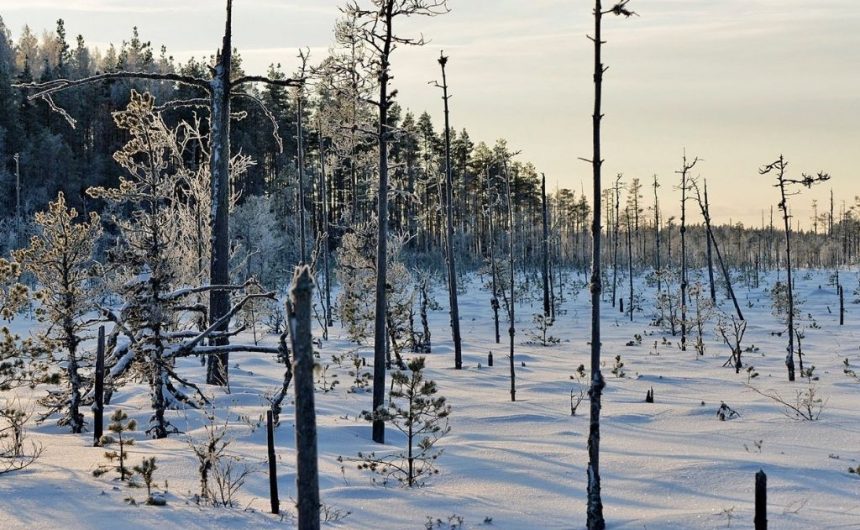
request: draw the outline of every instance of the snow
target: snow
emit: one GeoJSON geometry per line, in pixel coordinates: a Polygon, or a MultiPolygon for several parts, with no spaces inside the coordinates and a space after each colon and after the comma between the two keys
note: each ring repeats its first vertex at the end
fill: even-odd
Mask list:
{"type": "MultiPolygon", "coordinates": [[[[855,321],[855,305],[847,303],[846,326],[838,326],[838,298],[826,271],[797,273],[803,316],[811,312],[821,329],[806,327],[805,365],[814,364],[819,394],[826,400],[819,422],[798,421],[786,416],[781,405],[747,388],[747,374],[723,366],[730,350],[715,337],[713,320],[706,327],[706,354],[697,360],[694,350],[678,351],[679,339],[650,326],[653,292],[637,280],[645,309],[630,322],[607,302],[603,306],[604,389],[602,414],[601,469],[604,510],[609,529],[704,529],[752,526],[755,473],[762,468],[768,475],[768,516],[772,529],[860,527],[860,477],[847,473],[860,460],[860,383],[842,373],[843,358],[860,367],[860,322],[855,321]],[[740,413],[738,419],[719,421],[715,414],[722,401],[740,413]],[[621,354],[627,376],[619,379],[610,372],[616,355],[621,354]],[[644,393],[653,386],[656,403],[647,405],[644,393]],[[624,346],[640,333],[642,345],[624,346]],[[659,344],[665,336],[672,346],[659,344]]],[[[316,394],[321,500],[326,506],[350,515],[325,527],[351,529],[422,529],[428,517],[445,520],[454,514],[464,517],[464,528],[521,529],[580,529],[585,523],[588,403],[583,402],[574,418],[570,416],[569,392],[578,386],[570,377],[581,363],[588,366],[589,296],[584,288],[566,302],[551,333],[563,340],[558,346],[527,345],[526,332],[542,303],[519,304],[516,343],[517,403],[510,403],[506,335],[495,345],[489,296],[474,276],[466,281],[460,301],[464,369],[455,371],[447,310],[432,312],[433,347],[426,372],[452,406],[451,433],[438,442],[440,474],[422,488],[381,487],[348,462],[343,470],[337,457],[354,458],[357,453],[384,449],[370,442],[370,424],[356,417],[371,406],[371,393],[349,393],[351,363],[328,368],[341,379],[334,391],[316,394]],[[494,351],[495,367],[487,367],[487,352],[494,351]]],[[[198,490],[197,464],[187,439],[204,437],[204,410],[169,411],[168,420],[185,433],[154,441],[143,435],[151,413],[147,385],[133,383],[117,390],[104,417],[120,407],[139,422],[130,462],[137,465],[144,456],[156,456],[158,490],[168,481],[167,507],[126,504],[125,497],[145,500],[145,489],[119,484],[108,474],[96,479],[91,471],[104,462],[103,449],[91,447],[91,434],[73,435],[49,422],[29,426],[30,438],[45,446],[43,458],[26,471],[0,476],[0,526],[5,529],[80,528],[294,528],[295,462],[292,403],[286,402],[276,436],[282,517],[268,514],[268,480],[265,469],[265,397],[280,386],[284,368],[271,354],[238,352],[231,357],[231,391],[201,386],[213,399],[217,418],[230,423],[233,453],[256,467],[232,509],[197,506],[192,497],[198,490]]],[[[778,392],[793,404],[795,391],[809,387],[804,378],[788,384],[784,364],[785,338],[771,334],[781,330],[764,289],[777,279],[772,275],[757,289],[735,286],[749,324],[744,343],[760,349],[743,357],[760,374],[751,384],[764,392],[778,392]]],[[[336,326],[321,349],[321,362],[356,348],[336,326]]],[[[179,374],[197,383],[206,380],[198,359],[179,359],[179,374]]],[[[848,300],[858,280],[857,273],[840,271],[848,300]]],[[[390,427],[385,433],[391,450],[403,439],[390,427]]],[[[373,346],[358,350],[370,361],[373,346]]],[[[15,321],[18,333],[31,324],[15,321]]],[[[275,345],[277,337],[267,336],[266,344],[275,345]]]]}

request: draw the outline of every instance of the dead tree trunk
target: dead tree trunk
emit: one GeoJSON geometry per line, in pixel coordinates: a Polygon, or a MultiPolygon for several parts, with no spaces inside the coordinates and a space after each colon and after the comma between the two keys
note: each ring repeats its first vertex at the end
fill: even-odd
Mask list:
{"type": "Polygon", "coordinates": [[[778,183],[774,186],[780,189],[780,201],[778,205],[783,214],[785,237],[785,250],[786,288],[788,303],[787,328],[788,336],[788,343],[786,361],[789,381],[795,381],[794,346],[795,333],[794,324],[794,309],[793,286],[791,260],[791,237],[790,216],[788,209],[787,196],[799,192],[788,193],[786,189],[787,185],[794,185],[799,184],[809,188],[816,183],[829,180],[830,176],[820,171],[815,177],[803,173],[801,179],[790,179],[784,174],[788,163],[781,154],[779,159],[772,163],[765,166],[758,171],[762,176],[775,171],[778,183]]]}
{"type": "Polygon", "coordinates": [[[320,175],[319,180],[321,207],[322,247],[322,251],[325,293],[325,334],[327,339],[328,333],[328,327],[333,326],[331,306],[330,251],[330,231],[328,207],[328,197],[327,182],[325,162],[325,152],[324,139],[322,134],[321,121],[320,124],[319,146],[320,166],[320,175]]]}
{"type": "Polygon", "coordinates": [[[696,158],[688,165],[685,153],[683,157],[682,170],[675,172],[681,175],[681,216],[680,220],[681,260],[680,294],[681,324],[681,343],[680,347],[681,351],[686,351],[687,333],[687,321],[686,317],[687,301],[687,264],[686,241],[686,194],[688,187],[687,179],[689,170],[693,168],[699,160],[696,158]]]}
{"type": "Polygon", "coordinates": [[[515,368],[514,360],[515,346],[515,252],[515,231],[513,209],[513,198],[511,188],[510,174],[507,167],[507,161],[505,160],[504,165],[508,211],[509,233],[509,279],[510,283],[509,323],[510,351],[509,349],[510,375],[510,389],[511,401],[516,401],[515,368]]]}
{"type": "Polygon", "coordinates": [[[730,276],[712,229],[709,208],[706,202],[699,191],[697,185],[693,181],[693,186],[697,196],[697,201],[701,210],[705,224],[708,239],[712,243],[713,248],[717,255],[718,261],[726,286],[727,291],[734,305],[739,320],[743,321],[744,319],[741,309],[734,292],[730,276]]]}
{"type": "MultiPolygon", "coordinates": [[[[231,156],[230,139],[232,51],[232,0],[228,0],[226,28],[222,44],[220,58],[214,70],[214,76],[211,83],[211,120],[210,141],[211,145],[210,170],[212,180],[210,221],[212,237],[210,269],[210,283],[216,285],[229,285],[229,165],[231,156]]],[[[221,353],[209,356],[207,366],[207,384],[226,386],[228,382],[228,371],[229,353],[221,353]]],[[[229,311],[230,307],[229,295],[228,291],[212,291],[209,295],[209,317],[211,322],[215,322],[229,311]]],[[[226,321],[215,333],[218,337],[209,341],[212,346],[219,346],[228,344],[227,332],[230,323],[226,321]]]]}
{"type": "Polygon", "coordinates": [[[613,188],[614,206],[613,237],[613,269],[612,292],[612,307],[616,307],[616,299],[618,264],[619,235],[620,191],[620,183],[622,175],[618,174],[613,188]]]}
{"type": "MultiPolygon", "coordinates": [[[[387,264],[388,186],[388,136],[387,126],[390,103],[388,85],[390,79],[389,62],[393,41],[392,27],[394,6],[391,0],[385,2],[381,16],[385,26],[379,58],[380,65],[378,71],[379,87],[377,144],[378,142],[378,169],[379,173],[377,219],[378,225],[376,266],[377,264],[374,340],[373,410],[377,410],[384,405],[386,345],[387,341],[386,326],[387,305],[386,300],[387,264]]],[[[377,443],[384,444],[384,422],[380,419],[374,419],[372,426],[372,438],[377,443]]]]}
{"type": "Polygon", "coordinates": [[[602,62],[601,51],[602,44],[601,25],[603,15],[609,13],[628,17],[634,14],[625,7],[629,0],[621,0],[605,13],[602,10],[601,0],[595,0],[593,15],[595,24],[594,35],[589,37],[594,45],[594,68],[593,79],[595,91],[594,110],[592,115],[593,151],[591,161],[593,176],[593,198],[594,208],[592,224],[592,265],[590,291],[591,295],[591,384],[589,389],[590,409],[587,476],[588,480],[587,493],[587,530],[605,530],[599,468],[600,418],[602,389],[606,386],[600,370],[600,356],[601,350],[600,321],[601,271],[600,255],[601,243],[600,209],[601,195],[601,169],[602,165],[600,135],[603,74],[606,70],[602,62]]]}
{"type": "Polygon", "coordinates": [[[788,343],[786,361],[789,381],[795,381],[794,346],[795,331],[794,328],[794,309],[793,286],[791,258],[790,217],[788,210],[785,188],[785,180],[783,176],[784,163],[782,157],[780,157],[781,166],[779,180],[780,194],[781,196],[780,207],[783,213],[785,236],[785,250],[786,288],[788,300],[787,330],[788,336],[788,343]]]}
{"type": "Polygon", "coordinates": [[[626,212],[627,232],[626,237],[628,260],[629,293],[628,304],[629,320],[633,322],[634,300],[633,275],[632,237],[631,236],[631,226],[630,209],[627,207],[626,212]]]}
{"type": "MultiPolygon", "coordinates": [[[[712,240],[710,236],[710,231],[709,229],[706,239],[706,253],[708,272],[710,295],[712,303],[716,304],[716,296],[714,276],[712,252],[712,240]]],[[[707,190],[707,180],[704,183],[704,205],[705,211],[709,211],[709,204],[707,190]]]]}
{"type": "Polygon", "coordinates": [[[490,184],[489,173],[487,173],[487,179],[488,223],[492,287],[491,307],[494,315],[495,337],[495,343],[500,344],[500,331],[499,314],[500,304],[498,298],[498,293],[497,268],[495,250],[495,236],[493,220],[493,213],[496,201],[490,201],[490,184]]]}
{"type": "MultiPolygon", "coordinates": [[[[448,11],[444,0],[379,0],[373,9],[361,9],[356,2],[350,3],[344,10],[347,16],[359,20],[359,39],[367,43],[373,54],[372,63],[374,73],[378,83],[378,100],[374,102],[378,112],[376,138],[378,146],[378,201],[377,210],[378,236],[376,258],[376,271],[374,343],[373,409],[377,410],[384,404],[385,390],[385,366],[387,339],[386,325],[387,307],[386,295],[387,273],[388,196],[389,188],[388,145],[392,133],[389,129],[388,119],[395,92],[389,92],[391,54],[398,45],[423,45],[423,38],[408,38],[395,35],[393,29],[394,19],[399,16],[434,16],[448,11]]],[[[372,438],[376,443],[384,443],[384,423],[380,418],[373,421],[372,438]]]]}
{"type": "MultiPolygon", "coordinates": [[[[306,202],[305,198],[304,153],[303,111],[304,97],[302,88],[297,88],[296,93],[296,130],[297,152],[298,194],[299,232],[300,254],[300,264],[307,264],[306,226],[306,217],[305,210],[306,202]]],[[[301,54],[302,63],[306,63],[305,54],[301,54]]],[[[303,71],[306,64],[302,64],[303,71]]]]}
{"type": "Polygon", "coordinates": [[[453,223],[453,195],[452,191],[453,183],[451,163],[451,150],[449,115],[449,99],[446,72],[445,68],[449,58],[440,53],[439,63],[441,67],[444,110],[445,131],[444,135],[445,143],[446,190],[445,194],[446,204],[446,246],[449,295],[450,315],[455,354],[455,369],[462,369],[462,356],[456,272],[453,243],[454,234],[453,223]]]}
{"type": "Polygon", "coordinates": [[[657,190],[659,186],[656,173],[653,180],[654,197],[654,212],[655,234],[655,271],[657,282],[657,290],[659,294],[662,289],[661,265],[660,258],[661,253],[660,244],[660,236],[661,232],[660,228],[659,205],[657,190]]]}
{"type": "Polygon", "coordinates": [[[551,305],[549,285],[549,246],[548,215],[546,189],[545,175],[541,174],[542,220],[542,272],[543,294],[543,302],[544,316],[549,318],[551,311],[551,305]]]}
{"type": "Polygon", "coordinates": [[[298,525],[299,530],[320,530],[320,507],[317,458],[317,436],[314,397],[314,360],[311,330],[311,297],[313,289],[313,282],[309,268],[305,265],[296,268],[291,289],[290,332],[293,343],[295,379],[295,404],[296,426],[295,430],[297,459],[296,469],[298,525]]]}
{"type": "Polygon", "coordinates": [[[99,326],[98,330],[97,347],[94,388],[94,395],[92,408],[94,413],[93,431],[94,435],[94,446],[100,446],[103,430],[104,394],[104,383],[105,367],[104,363],[105,349],[105,333],[104,326],[99,326]]]}

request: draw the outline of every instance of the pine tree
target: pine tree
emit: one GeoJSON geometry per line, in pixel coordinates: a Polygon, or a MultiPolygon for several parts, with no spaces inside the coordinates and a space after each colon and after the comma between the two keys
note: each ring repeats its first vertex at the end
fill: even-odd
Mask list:
{"type": "Polygon", "coordinates": [[[60,358],[49,361],[52,365],[43,380],[59,380],[64,388],[50,391],[40,402],[49,409],[45,416],[60,412],[59,425],[69,425],[74,433],[83,432],[85,415],[81,412],[82,396],[87,380],[80,371],[90,360],[91,355],[79,350],[79,346],[90,323],[88,314],[96,309],[97,280],[102,274],[101,266],[93,258],[93,250],[101,235],[100,217],[93,211],[87,221],[78,221],[78,211],[67,206],[62,191],[47,211],[36,213],[35,222],[41,229],[40,234],[32,237],[29,247],[15,252],[14,256],[36,280],[40,289],[34,297],[41,303],[36,312],[38,320],[50,324],[40,337],[47,351],[62,351],[60,358]],[[56,365],[66,365],[60,374],[56,374],[56,365]]]}
{"type": "Polygon", "coordinates": [[[395,371],[392,375],[392,386],[387,407],[381,408],[372,412],[364,411],[361,416],[370,421],[383,421],[394,427],[406,437],[406,449],[391,455],[379,456],[375,453],[358,453],[359,467],[379,474],[386,480],[392,478],[409,487],[423,484],[426,477],[438,473],[435,463],[442,451],[435,449],[435,444],[450,431],[448,420],[451,410],[445,397],[437,396],[438,389],[435,381],[424,379],[425,357],[415,357],[407,365],[408,371],[395,371]]]}
{"type": "Polygon", "coordinates": [[[111,417],[111,422],[108,426],[108,430],[117,436],[104,435],[100,441],[101,446],[106,446],[117,445],[119,449],[106,452],[104,456],[111,462],[116,462],[118,465],[103,465],[92,472],[96,476],[100,476],[110,471],[116,471],[120,474],[120,478],[123,482],[128,479],[133,475],[133,471],[126,466],[126,463],[128,458],[127,449],[134,444],[134,439],[130,438],[128,433],[136,430],[137,424],[134,419],[128,419],[127,414],[118,408],[111,417]]]}
{"type": "Polygon", "coordinates": [[[158,468],[156,465],[156,457],[144,458],[140,465],[133,466],[133,471],[141,475],[147,490],[147,497],[146,504],[151,505],[164,505],[164,499],[157,500],[152,495],[152,487],[154,480],[154,473],[158,468]]]}

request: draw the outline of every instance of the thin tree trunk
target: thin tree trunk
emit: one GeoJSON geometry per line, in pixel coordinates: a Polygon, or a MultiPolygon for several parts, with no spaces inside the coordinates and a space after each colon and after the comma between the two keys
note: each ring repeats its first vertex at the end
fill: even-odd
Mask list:
{"type": "MultiPolygon", "coordinates": [[[[714,276],[712,252],[712,241],[710,235],[710,230],[708,230],[706,241],[706,251],[708,271],[710,294],[711,301],[716,305],[716,296],[714,276]]],[[[709,206],[707,188],[707,180],[704,183],[704,205],[705,211],[709,211],[709,206]]]]}
{"type": "Polygon", "coordinates": [[[626,210],[627,232],[627,242],[628,264],[629,288],[628,308],[629,316],[629,321],[633,321],[634,300],[633,277],[633,264],[632,247],[631,226],[630,212],[628,207],[626,210]]]}
{"type": "Polygon", "coordinates": [[[542,174],[541,184],[542,202],[542,268],[543,294],[543,302],[544,316],[549,318],[552,306],[551,306],[549,282],[549,246],[548,215],[546,189],[545,175],[542,174]]]}
{"type": "Polygon", "coordinates": [[[620,182],[622,175],[618,174],[613,188],[614,192],[614,210],[613,233],[613,269],[612,292],[612,307],[616,307],[616,296],[618,268],[619,231],[620,195],[620,182]]]}
{"type": "Polygon", "coordinates": [[[701,210],[705,224],[707,235],[717,255],[718,261],[726,286],[729,296],[733,302],[738,318],[743,321],[744,319],[741,309],[734,292],[730,276],[712,229],[711,224],[711,220],[708,206],[704,199],[700,195],[696,187],[697,197],[697,201],[701,210]]]}
{"type": "Polygon", "coordinates": [[[515,233],[513,209],[513,198],[511,190],[510,174],[507,167],[507,162],[505,159],[504,167],[506,182],[506,189],[508,201],[509,241],[510,299],[509,310],[510,324],[509,328],[510,346],[509,354],[510,370],[510,389],[511,401],[516,401],[515,368],[514,358],[515,348],[514,342],[515,338],[515,258],[515,233]]]}
{"type": "Polygon", "coordinates": [[[325,294],[325,330],[326,338],[328,335],[328,327],[333,326],[331,306],[330,251],[330,232],[328,206],[328,195],[325,161],[324,139],[320,128],[319,142],[320,168],[320,182],[319,182],[321,198],[321,223],[323,234],[322,243],[324,272],[325,294]]]}
{"type": "Polygon", "coordinates": [[[455,354],[455,369],[462,369],[462,356],[456,272],[453,243],[454,232],[453,225],[453,196],[452,191],[453,183],[451,163],[450,144],[449,105],[448,87],[445,68],[448,58],[440,53],[439,63],[441,67],[443,81],[442,85],[444,106],[445,128],[446,191],[445,195],[446,203],[446,221],[447,225],[446,246],[449,294],[450,315],[455,354]]]}
{"type": "Polygon", "coordinates": [[[489,174],[487,171],[488,218],[489,240],[491,269],[492,285],[492,292],[491,305],[494,315],[495,337],[495,342],[499,345],[500,339],[499,308],[497,278],[497,268],[495,252],[495,235],[493,221],[493,203],[490,202],[490,187],[489,174]]]}
{"type": "Polygon", "coordinates": [[[686,317],[687,303],[687,264],[686,241],[686,221],[687,177],[689,170],[696,165],[698,158],[695,158],[692,163],[688,164],[686,154],[684,154],[682,167],[681,171],[675,172],[681,175],[681,211],[680,228],[681,250],[680,307],[681,311],[681,343],[680,347],[681,351],[686,351],[687,333],[687,321],[686,317]]]}
{"type": "Polygon", "coordinates": [[[303,130],[303,98],[302,89],[297,89],[297,115],[296,128],[297,148],[298,192],[299,227],[300,259],[300,264],[307,264],[306,235],[305,196],[304,161],[303,130]]]}
{"type": "Polygon", "coordinates": [[[655,270],[657,281],[657,290],[659,294],[662,289],[662,284],[661,263],[660,259],[661,255],[660,242],[660,238],[661,232],[660,228],[659,205],[657,190],[659,186],[656,174],[655,173],[653,186],[654,190],[654,210],[655,232],[655,270]]]}
{"type": "MultiPolygon", "coordinates": [[[[780,168],[779,179],[779,185],[781,197],[781,208],[783,212],[784,227],[785,233],[785,255],[786,261],[785,265],[787,282],[788,312],[787,322],[788,326],[788,342],[787,353],[785,363],[787,368],[789,381],[795,381],[794,346],[794,306],[792,277],[791,256],[790,219],[785,189],[784,169],[780,168]]],[[[784,159],[780,155],[780,163],[784,159]]]]}
{"type": "Polygon", "coordinates": [[[600,259],[601,235],[600,219],[601,191],[601,168],[602,164],[600,142],[602,83],[604,68],[601,58],[601,48],[602,42],[601,29],[602,11],[601,0],[595,0],[594,14],[595,22],[595,33],[591,38],[594,44],[594,83],[595,87],[594,110],[592,117],[593,139],[593,152],[591,161],[593,173],[593,200],[594,206],[592,230],[593,245],[592,249],[591,294],[591,383],[589,391],[590,405],[590,414],[588,442],[587,489],[587,530],[604,530],[605,526],[601,493],[601,483],[599,469],[600,420],[602,390],[605,385],[600,369],[601,338],[600,329],[601,266],[600,259]]]}

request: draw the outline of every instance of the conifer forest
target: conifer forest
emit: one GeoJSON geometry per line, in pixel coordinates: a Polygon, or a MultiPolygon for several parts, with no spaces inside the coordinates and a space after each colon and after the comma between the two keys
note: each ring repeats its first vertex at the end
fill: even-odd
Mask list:
{"type": "Polygon", "coordinates": [[[860,529],[860,183],[851,151],[860,146],[860,6],[846,0],[685,2],[630,0],[330,0],[262,1],[2,0],[0,12],[0,529],[152,528],[445,530],[510,529],[860,529]]]}

